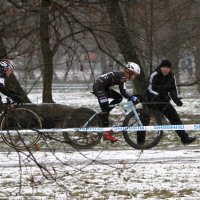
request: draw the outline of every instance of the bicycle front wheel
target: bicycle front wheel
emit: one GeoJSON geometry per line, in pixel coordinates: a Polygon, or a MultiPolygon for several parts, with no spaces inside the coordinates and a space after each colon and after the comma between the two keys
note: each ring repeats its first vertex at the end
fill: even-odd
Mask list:
{"type": "MultiPolygon", "coordinates": [[[[157,145],[160,141],[163,136],[163,131],[161,130],[157,131],[147,131],[146,133],[144,132],[138,131],[137,133],[135,132],[123,131],[123,135],[126,142],[131,146],[136,149],[149,149],[157,145]],[[145,140],[143,144],[138,143],[138,139],[137,138],[140,133],[144,134],[145,140]]],[[[133,112],[130,112],[126,117],[123,123],[123,126],[128,127],[134,126],[138,126],[138,124],[133,112]]],[[[149,117],[150,122],[149,125],[151,126],[156,125],[160,125],[162,124],[162,120],[156,114],[152,113],[151,114],[149,117]]]]}
{"type": "Polygon", "coordinates": [[[35,145],[38,141],[40,139],[41,135],[37,130],[42,128],[42,124],[40,119],[37,114],[30,110],[23,108],[16,108],[18,109],[9,110],[9,112],[4,116],[3,117],[1,121],[0,127],[3,132],[2,132],[1,136],[4,142],[11,147],[16,149],[19,150],[30,148],[35,145]]]}
{"type": "MultiPolygon", "coordinates": [[[[96,116],[93,110],[86,108],[79,108],[72,112],[71,114],[65,122],[63,128],[87,128],[98,127],[102,127],[102,125],[101,120],[97,114],[96,116]]],[[[68,132],[64,132],[63,135],[67,143],[69,143],[72,147],[80,149],[86,149],[91,148],[96,145],[98,144],[102,137],[102,133],[96,131],[88,132],[87,133],[87,129],[85,132],[81,131],[68,132]]]]}

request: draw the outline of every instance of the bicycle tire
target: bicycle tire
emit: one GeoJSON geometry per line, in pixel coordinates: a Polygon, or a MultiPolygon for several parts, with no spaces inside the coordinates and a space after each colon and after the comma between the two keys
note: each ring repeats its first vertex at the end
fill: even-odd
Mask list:
{"type": "MultiPolygon", "coordinates": [[[[160,141],[163,136],[163,131],[161,130],[157,131],[147,131],[146,134],[145,143],[142,145],[138,144],[137,141],[137,136],[136,132],[132,132],[128,133],[127,131],[123,131],[123,136],[126,142],[132,147],[139,150],[144,149],[150,149],[157,145],[160,141]]],[[[124,126],[137,126],[137,120],[136,120],[134,115],[133,112],[130,112],[126,117],[124,120],[123,125],[124,126]]],[[[151,113],[150,116],[150,124],[148,125],[161,125],[163,120],[154,113],[151,113]]]]}
{"type": "MultiPolygon", "coordinates": [[[[97,131],[91,132],[82,132],[76,131],[74,132],[63,132],[63,135],[67,143],[71,145],[73,147],[79,149],[88,149],[93,147],[99,143],[101,139],[103,134],[100,132],[95,132],[97,131]]],[[[70,115],[65,121],[63,126],[65,126],[62,128],[80,128],[96,113],[92,110],[87,108],[79,108],[75,110],[70,114],[70,115]]],[[[94,116],[94,117],[88,124],[85,128],[96,127],[102,127],[102,123],[100,117],[97,115],[94,116]]]]}
{"type": "Polygon", "coordinates": [[[0,126],[1,130],[7,131],[7,133],[2,133],[1,136],[4,142],[11,147],[16,149],[17,150],[22,150],[33,147],[39,140],[41,136],[41,134],[36,130],[42,128],[42,124],[40,119],[38,115],[34,112],[31,110],[24,108],[18,108],[11,110],[6,114],[2,117],[1,123],[0,126]],[[28,130],[35,131],[32,133],[28,132],[26,133],[20,134],[20,130],[23,130],[28,130]],[[8,132],[11,131],[13,130],[17,131],[17,134],[14,134],[8,132]]]}

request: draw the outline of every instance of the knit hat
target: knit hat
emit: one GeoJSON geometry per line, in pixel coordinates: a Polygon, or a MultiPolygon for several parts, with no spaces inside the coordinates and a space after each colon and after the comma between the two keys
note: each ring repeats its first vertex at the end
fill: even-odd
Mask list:
{"type": "Polygon", "coordinates": [[[170,68],[172,67],[172,65],[170,61],[166,59],[162,60],[159,66],[159,68],[164,67],[162,66],[166,66],[170,68]]]}

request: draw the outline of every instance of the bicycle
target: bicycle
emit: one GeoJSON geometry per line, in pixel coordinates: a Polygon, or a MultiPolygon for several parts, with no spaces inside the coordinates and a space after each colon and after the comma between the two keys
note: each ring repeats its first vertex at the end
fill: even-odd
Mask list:
{"type": "MultiPolygon", "coordinates": [[[[71,113],[69,117],[65,121],[63,127],[66,128],[70,128],[74,127],[79,128],[102,127],[102,123],[99,114],[101,113],[101,109],[99,107],[96,111],[86,108],[78,108],[71,113]]],[[[63,135],[67,143],[69,143],[72,147],[80,149],[87,149],[93,147],[99,143],[104,133],[97,131],[93,131],[87,132],[87,128],[85,132],[81,131],[76,131],[68,133],[69,132],[63,132],[63,135]]],[[[138,133],[128,132],[125,128],[122,133],[125,140],[130,146],[136,149],[149,149],[153,147],[158,144],[161,139],[163,135],[163,130],[153,131],[148,131],[146,134],[145,144],[142,145],[137,143],[137,136],[140,132],[139,130],[138,133]]],[[[135,106],[132,101],[116,104],[112,107],[116,107],[118,106],[123,108],[124,112],[128,112],[123,121],[122,126],[124,127],[143,126],[139,116],[140,110],[137,111],[135,106]]],[[[155,112],[151,111],[148,115],[150,121],[149,125],[161,125],[162,121],[160,117],[155,112]]]]}
{"type": "Polygon", "coordinates": [[[0,106],[2,113],[0,117],[0,130],[1,136],[4,142],[9,146],[16,149],[17,150],[21,150],[33,147],[39,140],[41,136],[41,135],[37,130],[42,128],[42,124],[40,119],[38,115],[36,113],[29,109],[23,108],[18,107],[18,104],[16,105],[12,103],[8,98],[6,103],[1,103],[0,106]]]}

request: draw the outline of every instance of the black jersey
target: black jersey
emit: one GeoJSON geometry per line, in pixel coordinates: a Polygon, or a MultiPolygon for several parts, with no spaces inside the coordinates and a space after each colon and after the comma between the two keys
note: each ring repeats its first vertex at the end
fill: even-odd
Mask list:
{"type": "Polygon", "coordinates": [[[132,95],[127,92],[126,88],[126,84],[127,78],[125,77],[123,72],[111,72],[104,74],[99,77],[94,84],[94,90],[98,90],[107,92],[111,86],[119,85],[119,88],[120,92],[125,98],[130,99],[132,95]]]}
{"type": "Polygon", "coordinates": [[[174,100],[175,100],[179,98],[176,82],[176,80],[174,75],[171,71],[168,75],[164,76],[161,72],[159,68],[158,70],[154,71],[150,76],[149,82],[148,91],[147,93],[150,98],[150,100],[153,95],[159,95],[161,99],[169,99],[170,101],[170,97],[174,100]]]}

